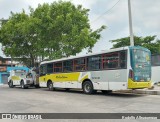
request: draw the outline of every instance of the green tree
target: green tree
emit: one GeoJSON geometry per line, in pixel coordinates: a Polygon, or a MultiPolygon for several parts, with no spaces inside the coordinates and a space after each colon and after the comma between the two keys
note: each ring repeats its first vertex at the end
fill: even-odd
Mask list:
{"type": "Polygon", "coordinates": [[[64,2],[61,1],[57,2],[53,2],[51,5],[47,4],[39,5],[37,9],[36,8],[32,15],[35,18],[39,19],[41,21],[39,27],[40,32],[39,35],[41,36],[41,40],[43,44],[42,47],[44,49],[42,53],[43,53],[45,57],[47,56],[51,59],[59,58],[63,57],[67,57],[71,55],[75,55],[80,52],[85,48],[89,50],[90,52],[92,48],[97,41],[100,37],[100,32],[106,27],[104,26],[103,26],[98,29],[94,31],[91,28],[89,23],[88,14],[89,10],[84,8],[80,5],[76,6],[74,5],[70,2],[64,2]]]}
{"type": "MultiPolygon", "coordinates": [[[[138,46],[142,46],[148,48],[151,52],[151,53],[155,54],[156,53],[160,53],[160,40],[156,39],[156,38],[155,34],[154,36],[150,36],[142,37],[134,36],[134,42],[135,44],[133,45],[138,46]]],[[[130,44],[130,37],[126,37],[124,38],[117,39],[115,40],[111,40],[112,44],[113,42],[113,47],[111,48],[116,48],[120,47],[129,46],[130,44]]]]}
{"type": "Polygon", "coordinates": [[[24,10],[20,13],[12,13],[7,23],[3,24],[2,28],[0,30],[0,41],[5,48],[5,54],[8,56],[17,57],[24,62],[28,62],[29,58],[30,65],[33,66],[35,61],[38,57],[45,58],[54,59],[63,57],[67,57],[71,55],[75,55],[80,52],[84,49],[88,49],[88,51],[91,51],[93,46],[100,38],[100,33],[106,26],[102,26],[98,29],[94,31],[91,28],[89,23],[88,14],[89,10],[84,8],[80,5],[76,6],[70,2],[64,2],[60,1],[58,2],[54,2],[50,4],[46,4],[40,5],[40,3],[36,9],[30,8],[30,13],[26,14],[24,10]]]}
{"type": "Polygon", "coordinates": [[[37,56],[37,40],[38,42],[36,35],[35,37],[36,23],[35,18],[31,18],[30,16],[26,14],[24,10],[23,11],[22,13],[15,13],[17,14],[12,13],[7,23],[5,23],[2,27],[0,31],[0,40],[3,46],[5,46],[5,48],[4,52],[7,56],[11,56],[12,58],[16,57],[16,59],[22,61],[28,65],[29,66],[33,66],[37,56]]]}

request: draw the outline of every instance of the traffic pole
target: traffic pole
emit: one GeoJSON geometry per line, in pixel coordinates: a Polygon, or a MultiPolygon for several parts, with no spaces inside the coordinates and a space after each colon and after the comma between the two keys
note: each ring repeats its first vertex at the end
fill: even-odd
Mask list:
{"type": "Polygon", "coordinates": [[[128,0],[128,8],[129,20],[129,24],[130,38],[130,46],[134,46],[134,40],[132,26],[132,19],[131,8],[131,4],[130,0],[128,0]]]}

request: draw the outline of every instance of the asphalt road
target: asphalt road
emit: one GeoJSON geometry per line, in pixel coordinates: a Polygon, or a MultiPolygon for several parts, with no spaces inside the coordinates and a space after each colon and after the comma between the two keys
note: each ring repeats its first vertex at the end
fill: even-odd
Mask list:
{"type": "Polygon", "coordinates": [[[148,95],[132,94],[128,94],[114,93],[105,95],[100,92],[97,93],[93,95],[86,95],[81,91],[74,91],[76,90],[66,91],[61,89],[54,91],[50,91],[49,92],[47,88],[41,88],[37,89],[33,88],[26,89],[16,88],[10,88],[9,89],[7,85],[3,86],[0,86],[0,113],[15,113],[15,112],[19,113],[23,112],[24,113],[137,113],[141,112],[150,113],[160,113],[160,96],[158,95],[148,95]]]}

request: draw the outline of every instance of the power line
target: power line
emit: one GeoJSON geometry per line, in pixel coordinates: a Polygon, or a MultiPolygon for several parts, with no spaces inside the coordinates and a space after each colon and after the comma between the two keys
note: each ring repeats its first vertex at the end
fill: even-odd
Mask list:
{"type": "Polygon", "coordinates": [[[93,23],[98,20],[104,15],[110,12],[120,1],[121,0],[118,0],[113,6],[102,14],[90,23],[93,23]]]}

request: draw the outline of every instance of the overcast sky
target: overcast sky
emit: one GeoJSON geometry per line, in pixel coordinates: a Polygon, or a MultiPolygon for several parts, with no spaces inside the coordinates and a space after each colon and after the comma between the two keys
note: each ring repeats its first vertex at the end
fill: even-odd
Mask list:
{"type": "MultiPolygon", "coordinates": [[[[89,16],[92,28],[95,29],[99,28],[102,25],[106,25],[107,29],[102,32],[102,37],[95,45],[93,49],[93,52],[101,52],[99,51],[104,50],[108,49],[112,47],[112,44],[108,41],[115,39],[117,39],[123,37],[129,36],[128,11],[128,0],[76,0],[71,0],[75,5],[80,4],[82,4],[84,8],[86,8],[90,9],[89,16]],[[109,10],[111,10],[105,14],[104,13],[109,10]]],[[[131,0],[132,6],[133,31],[134,35],[141,36],[157,35],[157,39],[158,37],[160,40],[160,0],[131,0]]],[[[35,8],[39,5],[37,4],[42,4],[45,2],[50,3],[58,0],[0,0],[0,18],[2,18],[7,19],[10,15],[10,11],[17,12],[21,12],[24,8],[27,12],[29,6],[35,8]]],[[[81,54],[85,54],[84,50],[81,54]]],[[[0,55],[2,55],[2,53],[0,50],[0,55]]],[[[66,0],[64,1],[68,1],[70,0],[66,0]]]]}

